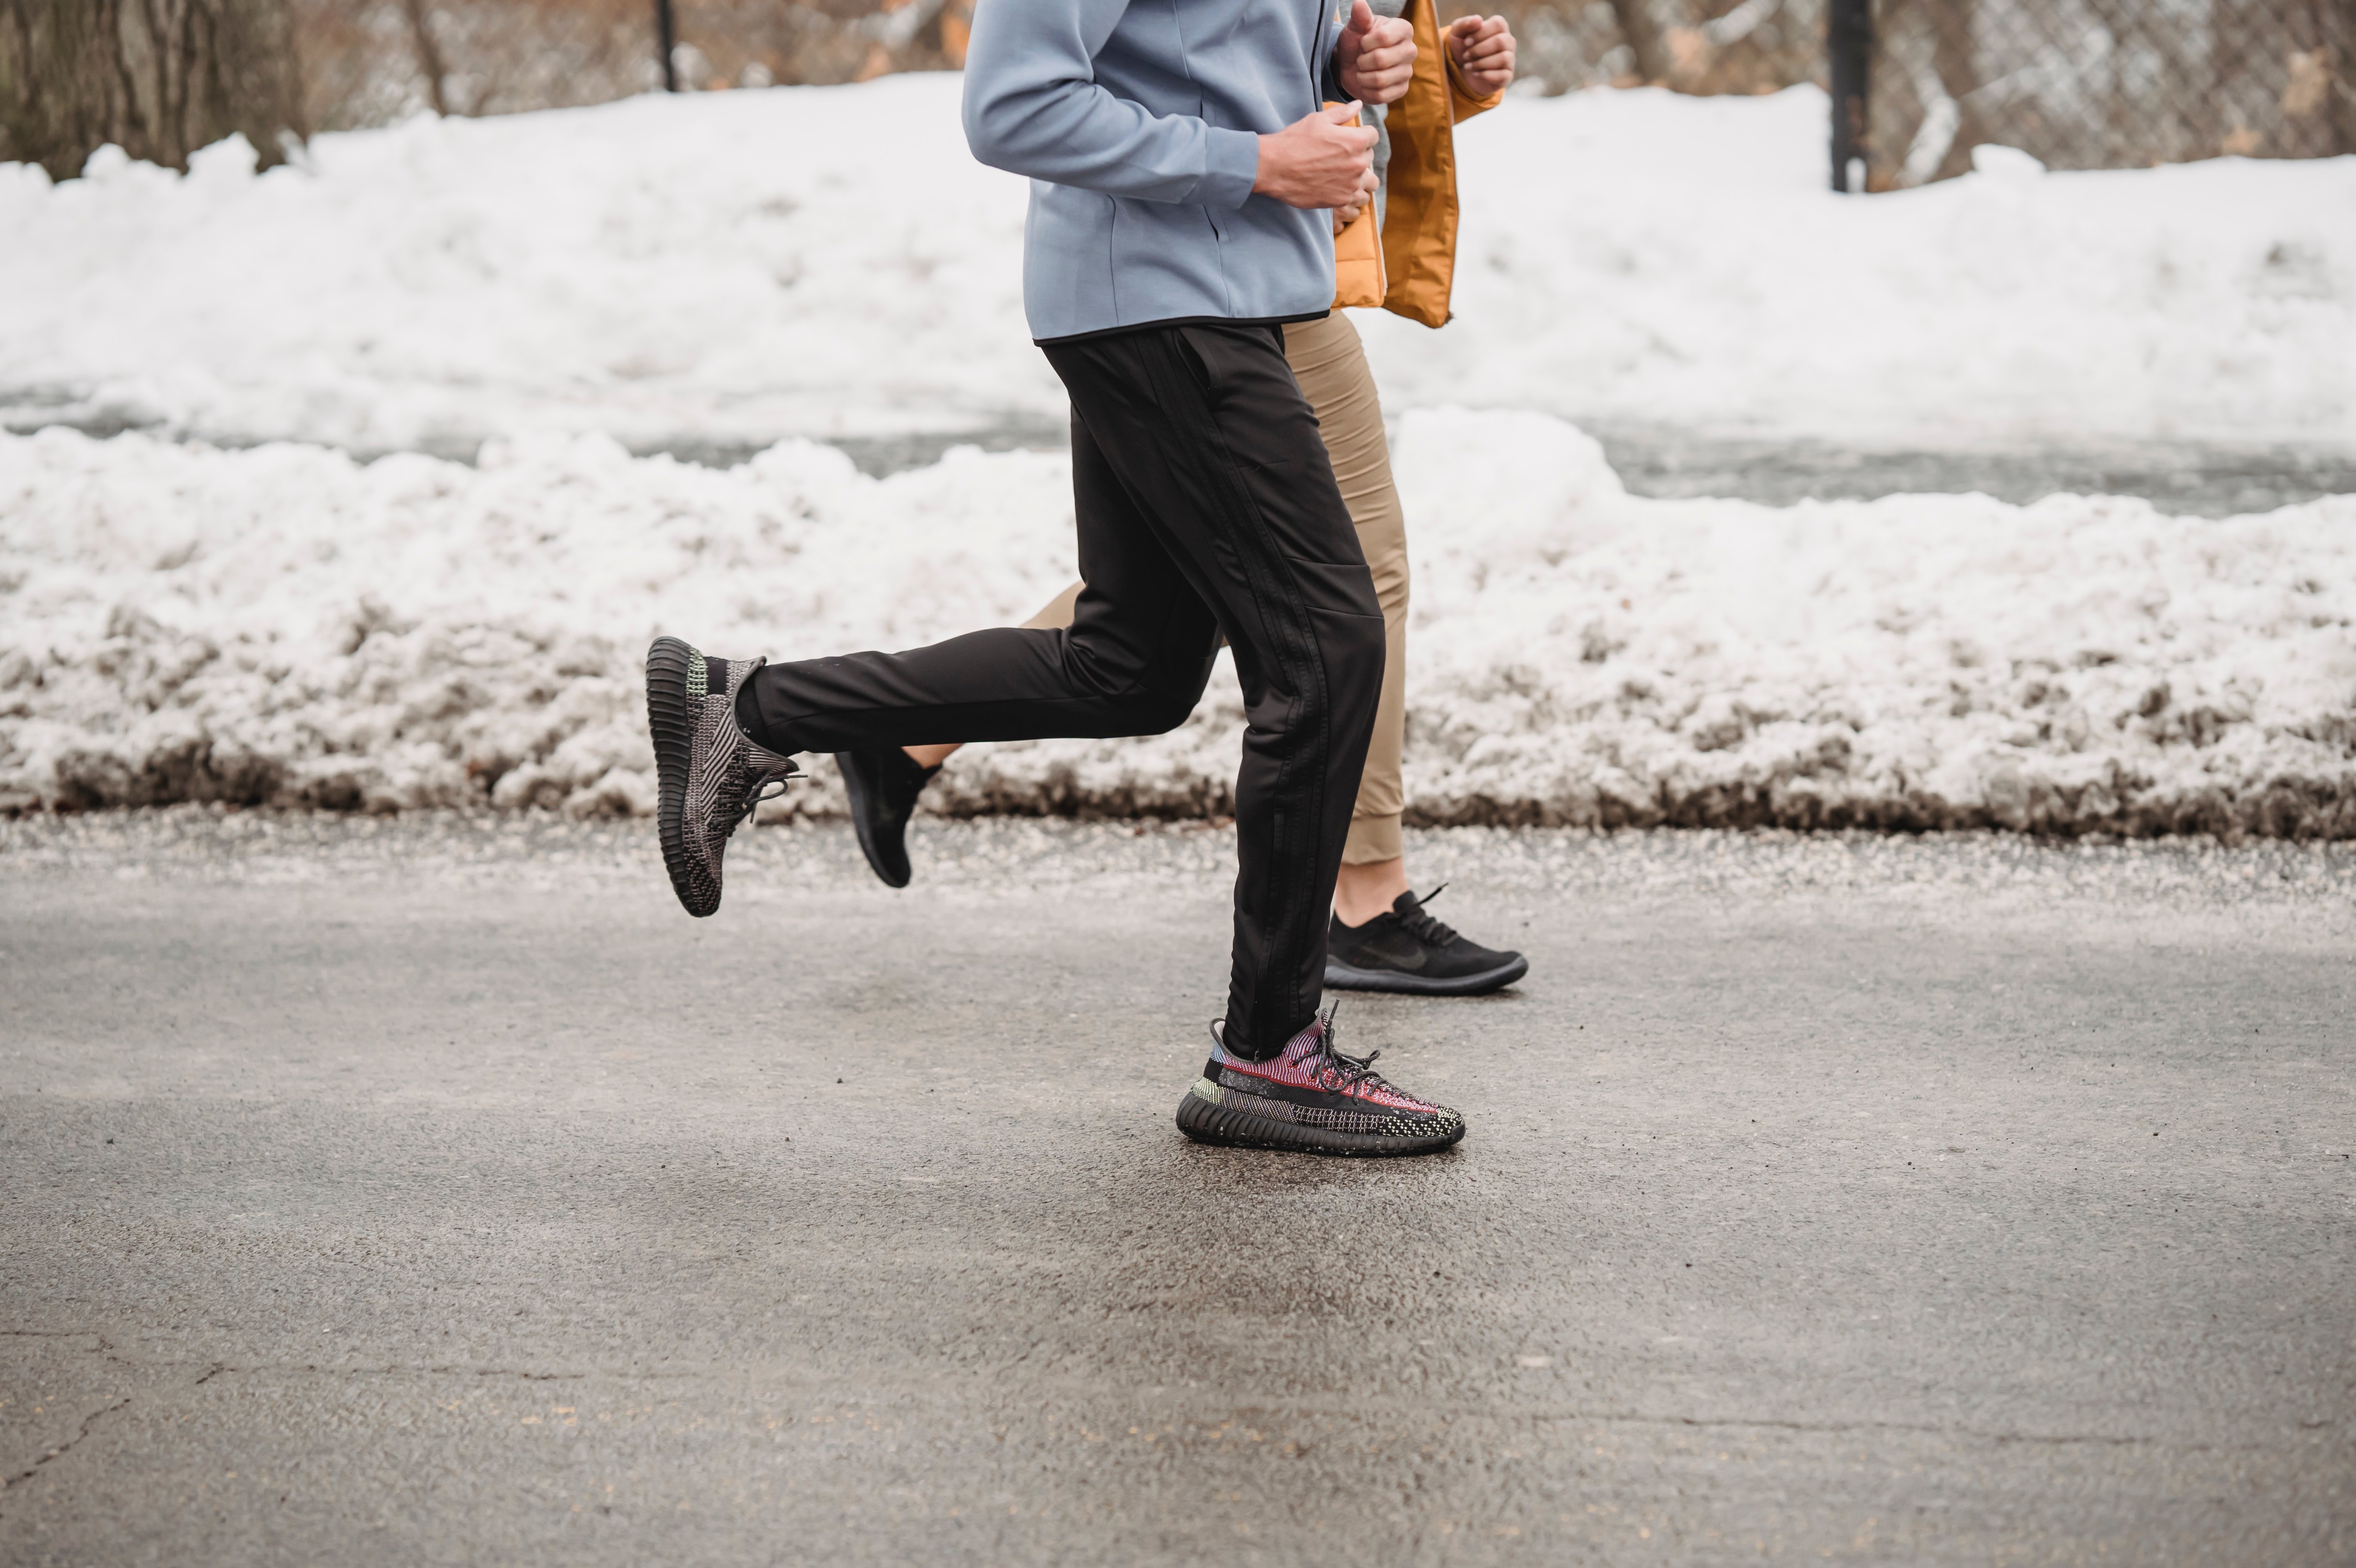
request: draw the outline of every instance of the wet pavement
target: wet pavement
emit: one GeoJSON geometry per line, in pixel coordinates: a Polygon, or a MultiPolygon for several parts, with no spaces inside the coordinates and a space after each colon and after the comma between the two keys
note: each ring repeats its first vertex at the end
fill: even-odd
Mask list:
{"type": "Polygon", "coordinates": [[[1842,443],[1818,439],[1730,435],[1605,424],[1592,430],[1630,493],[1655,497],[1733,496],[1780,507],[1808,499],[1871,499],[1898,494],[1985,494],[2019,506],[2058,494],[2126,496],[2145,498],[2171,515],[2217,517],[2264,511],[2356,490],[2356,450],[2277,443],[2151,440],[1940,447],[1842,443]]]}
{"type": "MultiPolygon", "coordinates": [[[[1900,494],[1984,494],[2020,506],[2059,494],[2136,496],[2173,515],[2218,517],[2260,512],[2356,490],[2356,449],[2283,443],[2130,440],[1939,446],[1869,443],[1605,422],[1586,424],[1630,493],[1653,498],[1732,497],[1779,507],[1811,499],[1872,499],[1900,494]]],[[[833,438],[862,471],[879,476],[936,463],[951,445],[972,444],[987,451],[1064,449],[1068,434],[1052,422],[1011,421],[969,431],[833,438]]],[[[674,443],[661,449],[690,460],[725,465],[755,455],[755,447],[674,443]]]]}
{"type": "Polygon", "coordinates": [[[1523,986],[1485,1001],[1347,1000],[1344,1040],[1472,1121],[1459,1150],[1417,1162],[1351,1163],[1192,1147],[1170,1123],[1220,1002],[1230,844],[1217,828],[926,823],[908,892],[873,883],[841,827],[761,827],[734,858],[727,906],[701,923],[670,904],[647,827],[494,816],[374,821],[181,811],[0,824],[0,1563],[801,1563],[2351,1562],[2356,1542],[2356,847],[2040,846],[2015,839],[1470,832],[1415,836],[1419,886],[1449,880],[1436,912],[1534,959],[1523,986]]]}

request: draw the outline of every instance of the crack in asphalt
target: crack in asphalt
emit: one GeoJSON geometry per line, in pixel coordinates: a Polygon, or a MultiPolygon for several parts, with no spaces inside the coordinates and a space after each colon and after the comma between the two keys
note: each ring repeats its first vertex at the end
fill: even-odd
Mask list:
{"type": "MultiPolygon", "coordinates": [[[[1448,1413],[1456,1417],[1577,1422],[1614,1424],[1783,1431],[1804,1434],[1837,1435],[1863,1432],[1893,1432],[1971,1440],[1999,1445],[2147,1446],[2162,1441],[2149,1436],[2003,1432],[1905,1422],[1812,1423],[1768,1418],[1665,1415],[1629,1412],[1520,1413],[1459,1409],[1448,1413]]],[[[189,1386],[198,1387],[223,1374],[272,1373],[333,1377],[456,1376],[530,1381],[583,1381],[599,1376],[632,1382],[688,1381],[722,1377],[721,1372],[656,1374],[629,1371],[538,1371],[521,1369],[391,1363],[352,1367],[323,1367],[316,1363],[260,1363],[240,1365],[216,1360],[189,1386]]],[[[93,1353],[105,1353],[119,1364],[157,1367],[194,1363],[134,1363],[116,1354],[102,1334],[0,1328],[0,1337],[94,1339],[93,1353]]],[[[2185,1452],[2209,1452],[2213,1444],[2181,1445],[2185,1452]]],[[[65,1450],[61,1448],[36,1462],[36,1467],[65,1450]]],[[[1365,1410],[1348,1413],[1364,1417],[1365,1410]]]]}
{"type": "MultiPolygon", "coordinates": [[[[2117,1446],[2148,1445],[2160,1440],[2149,1437],[2088,1435],[2043,1435],[1982,1431],[1978,1429],[1900,1422],[1812,1423],[1757,1418],[1720,1418],[1688,1416],[1656,1416],[1628,1413],[1573,1414],[1559,1419],[1596,1421],[1630,1424],[1678,1425],[1698,1428],[1745,1428],[1834,1435],[1874,1431],[1901,1432],[1947,1437],[1965,1437],[1995,1444],[2093,1445],[2117,1446]]],[[[2189,1445],[2186,1451],[2205,1451],[2210,1445],[2189,1445]]]]}
{"type": "MultiPolygon", "coordinates": [[[[207,1370],[189,1385],[200,1386],[225,1373],[280,1372],[321,1375],[458,1375],[539,1381],[575,1381],[601,1374],[577,1371],[537,1371],[521,1369],[472,1367],[456,1364],[416,1365],[391,1363],[378,1366],[323,1367],[317,1363],[258,1363],[241,1365],[215,1360],[207,1361],[139,1360],[115,1354],[113,1344],[102,1334],[90,1331],[59,1331],[0,1328],[0,1338],[85,1339],[94,1341],[86,1350],[123,1366],[155,1371],[203,1364],[207,1370]]],[[[662,1381],[658,1374],[623,1373],[614,1375],[642,1381],[662,1381]]],[[[678,1373],[669,1377],[689,1378],[703,1374],[678,1373]]]]}
{"type": "MultiPolygon", "coordinates": [[[[1518,1412],[1457,1409],[1447,1413],[1453,1419],[1582,1423],[1597,1424],[1775,1431],[1835,1435],[1870,1432],[1903,1433],[1999,1445],[2147,1447],[2164,1440],[2144,1435],[1992,1432],[1971,1427],[1887,1421],[1814,1423],[1770,1418],[1653,1414],[1629,1412],[1518,1412]]],[[[623,1371],[535,1371],[519,1369],[392,1363],[353,1367],[323,1367],[316,1363],[259,1363],[240,1366],[216,1360],[189,1387],[199,1387],[224,1374],[271,1373],[333,1378],[442,1375],[532,1381],[578,1381],[599,1376],[633,1383],[721,1380],[725,1374],[681,1372],[666,1375],[623,1371]]],[[[2208,1452],[2219,1445],[2202,1443],[2175,1445],[2184,1452],[2208,1452]]],[[[1362,1409],[1343,1413],[1363,1418],[1371,1413],[1362,1409]]]]}
{"type": "MultiPolygon", "coordinates": [[[[197,1388],[224,1374],[280,1373],[335,1377],[358,1376],[444,1375],[501,1378],[530,1381],[579,1381],[602,1374],[640,1381],[665,1381],[659,1375],[634,1373],[605,1374],[580,1371],[535,1371],[519,1369],[470,1367],[454,1364],[434,1365],[389,1364],[338,1367],[307,1363],[270,1363],[235,1364],[215,1361],[204,1363],[208,1370],[189,1385],[197,1388]]],[[[119,1357],[109,1357],[121,1364],[144,1366],[151,1370],[199,1364],[172,1361],[134,1363],[119,1357]]],[[[669,1373],[670,1379],[687,1379],[710,1374],[669,1373]]]]}
{"type": "Polygon", "coordinates": [[[89,1437],[96,1424],[105,1416],[128,1405],[132,1401],[128,1395],[122,1399],[85,1417],[77,1434],[66,1442],[48,1450],[24,1470],[14,1476],[0,1479],[0,1492],[31,1479],[41,1467],[67,1453],[89,1437]]]}

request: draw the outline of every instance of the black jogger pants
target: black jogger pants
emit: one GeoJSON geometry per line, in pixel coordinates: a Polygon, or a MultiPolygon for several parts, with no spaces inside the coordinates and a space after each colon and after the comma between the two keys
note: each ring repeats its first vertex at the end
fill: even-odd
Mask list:
{"type": "Polygon", "coordinates": [[[764,667],[740,695],[740,716],[759,743],[783,753],[833,752],[937,742],[1161,733],[1183,722],[1203,692],[1221,632],[1233,648],[1249,720],[1236,791],[1239,866],[1226,1040],[1240,1055],[1269,1056],[1312,1019],[1322,991],[1328,912],[1379,693],[1385,655],[1382,611],[1312,411],[1285,361],[1280,328],[1191,324],[1044,347],[1070,397],[1078,563],[1086,585],[1067,630],[989,629],[897,655],[873,652],[764,667]]]}

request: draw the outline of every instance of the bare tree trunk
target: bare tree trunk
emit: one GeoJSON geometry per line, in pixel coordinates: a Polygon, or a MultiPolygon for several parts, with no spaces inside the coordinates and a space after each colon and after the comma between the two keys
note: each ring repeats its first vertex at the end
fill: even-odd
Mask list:
{"type": "Polygon", "coordinates": [[[446,116],[449,112],[445,95],[445,67],[438,43],[434,35],[424,0],[402,0],[416,51],[418,67],[426,78],[430,103],[437,116],[446,116]]]}
{"type": "MultiPolygon", "coordinates": [[[[112,68],[112,85],[128,135],[136,143],[148,141],[151,126],[141,106],[137,80],[127,54],[119,48],[111,50],[106,57],[112,68]]],[[[123,37],[123,20],[120,0],[97,0],[100,37],[117,41],[123,37]]]]}
{"type": "Polygon", "coordinates": [[[2356,0],[2322,0],[2317,18],[2329,76],[2330,112],[2335,153],[2343,155],[2356,152],[2356,0]]]}
{"type": "Polygon", "coordinates": [[[129,9],[119,0],[0,0],[0,159],[38,162],[57,179],[78,175],[92,152],[112,143],[135,157],[186,169],[190,152],[235,133],[243,133],[265,165],[284,161],[282,137],[305,133],[285,0],[143,0],[129,9]]]}
{"type": "Polygon", "coordinates": [[[1669,74],[1669,64],[1659,30],[1646,9],[1644,0],[1611,0],[1612,9],[1620,32],[1634,58],[1637,74],[1648,82],[1665,81],[1669,74]]]}
{"type": "Polygon", "coordinates": [[[1971,169],[1973,149],[1990,139],[1985,115],[1976,105],[1974,93],[1981,84],[1976,51],[1976,15],[1977,0],[1950,0],[1933,9],[1933,68],[1944,91],[1955,102],[1958,117],[1954,134],[1932,179],[1954,178],[1971,169]]]}

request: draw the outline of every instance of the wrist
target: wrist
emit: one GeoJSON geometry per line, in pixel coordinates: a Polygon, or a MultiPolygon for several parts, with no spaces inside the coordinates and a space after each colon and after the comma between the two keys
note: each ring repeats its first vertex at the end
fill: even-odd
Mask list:
{"type": "Polygon", "coordinates": [[[1194,198],[1205,207],[1223,210],[1239,209],[1258,189],[1273,165],[1263,144],[1269,138],[1236,129],[1214,127],[1208,132],[1207,167],[1194,198]]]}

